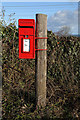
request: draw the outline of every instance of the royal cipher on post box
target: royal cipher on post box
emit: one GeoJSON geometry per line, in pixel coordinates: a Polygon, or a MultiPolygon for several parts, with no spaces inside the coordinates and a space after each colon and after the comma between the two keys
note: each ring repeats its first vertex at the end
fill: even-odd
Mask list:
{"type": "Polygon", "coordinates": [[[33,19],[19,19],[18,23],[19,29],[19,58],[24,59],[35,59],[35,20],[33,19]]]}

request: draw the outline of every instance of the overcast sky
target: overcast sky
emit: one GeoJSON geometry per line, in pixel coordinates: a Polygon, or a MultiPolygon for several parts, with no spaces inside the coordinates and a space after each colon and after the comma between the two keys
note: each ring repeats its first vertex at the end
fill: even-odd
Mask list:
{"type": "MultiPolygon", "coordinates": [[[[12,13],[14,13],[16,14],[12,17],[15,18],[17,22],[17,27],[18,25],[18,19],[36,19],[35,16],[38,12],[39,13],[47,14],[48,18],[48,30],[53,30],[51,31],[55,32],[59,31],[62,27],[66,26],[70,27],[72,35],[73,34],[77,34],[78,32],[78,2],[7,2],[10,1],[11,0],[7,0],[8,1],[6,2],[2,2],[2,6],[4,6],[5,12],[5,20],[8,21],[8,15],[12,13]]],[[[70,0],[73,1],[78,1],[76,0],[70,0]]],[[[3,1],[7,1],[5,0],[3,0],[3,1]]],[[[64,0],[67,1],[69,0],[64,0]]]]}

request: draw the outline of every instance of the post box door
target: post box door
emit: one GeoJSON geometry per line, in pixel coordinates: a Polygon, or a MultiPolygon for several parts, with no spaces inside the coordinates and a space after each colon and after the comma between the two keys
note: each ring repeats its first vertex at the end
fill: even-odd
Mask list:
{"type": "Polygon", "coordinates": [[[35,23],[34,19],[19,19],[19,58],[24,59],[34,59],[35,57],[35,23]]]}

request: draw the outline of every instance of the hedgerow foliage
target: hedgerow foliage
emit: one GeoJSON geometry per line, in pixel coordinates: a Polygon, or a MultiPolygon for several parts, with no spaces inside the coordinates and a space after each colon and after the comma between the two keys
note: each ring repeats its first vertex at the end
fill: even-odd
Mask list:
{"type": "Polygon", "coordinates": [[[46,107],[39,110],[35,108],[35,60],[19,59],[18,50],[18,29],[16,28],[15,21],[5,25],[2,23],[5,23],[4,19],[4,15],[3,15],[1,24],[2,26],[2,35],[3,59],[3,70],[2,68],[3,76],[3,82],[2,80],[3,86],[3,96],[2,109],[3,107],[2,114],[2,120],[49,120],[47,119],[57,120],[57,118],[62,119],[75,120],[79,120],[80,118],[80,80],[79,82],[80,77],[79,73],[80,67],[79,68],[80,62],[80,52],[79,54],[80,48],[80,42],[78,37],[68,36],[63,36],[59,37],[52,33],[52,31],[48,31],[48,37],[47,44],[48,42],[47,61],[47,72],[47,103],[46,107]]]}

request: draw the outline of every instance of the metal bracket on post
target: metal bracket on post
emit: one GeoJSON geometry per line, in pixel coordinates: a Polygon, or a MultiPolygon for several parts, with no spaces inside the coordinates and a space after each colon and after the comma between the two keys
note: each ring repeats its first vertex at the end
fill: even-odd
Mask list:
{"type": "MultiPolygon", "coordinates": [[[[35,39],[48,39],[48,37],[35,37],[35,39]]],[[[36,47],[35,51],[40,50],[41,51],[46,50],[48,49],[37,49],[37,44],[36,47]]]]}

